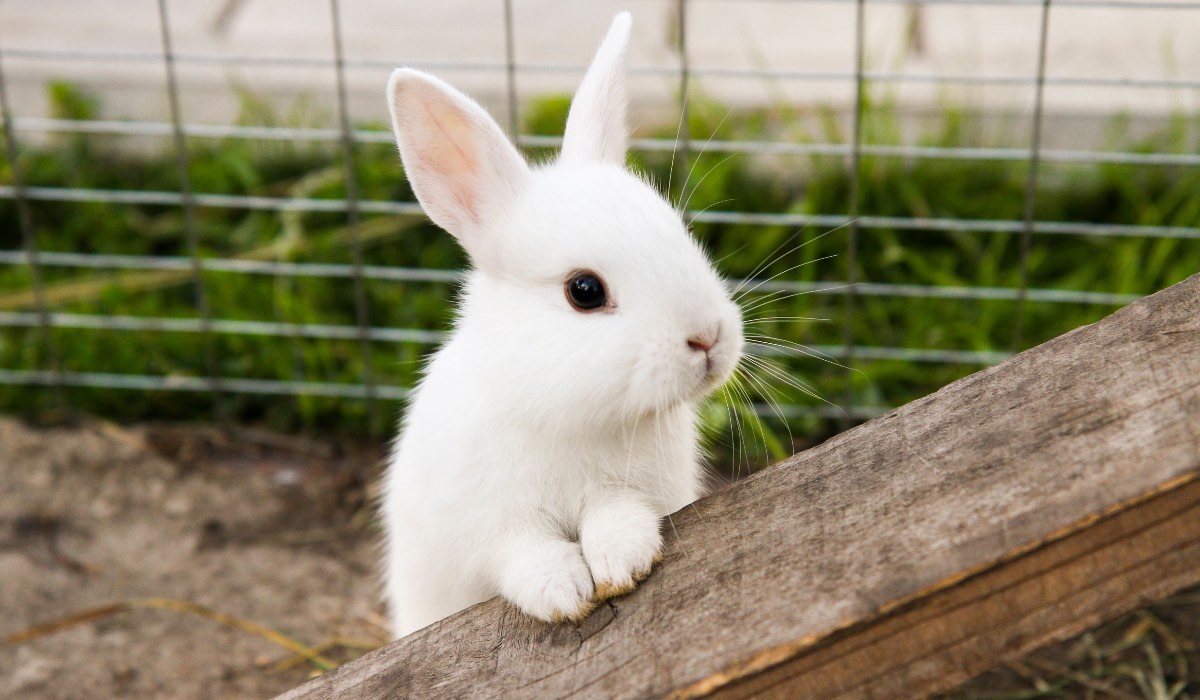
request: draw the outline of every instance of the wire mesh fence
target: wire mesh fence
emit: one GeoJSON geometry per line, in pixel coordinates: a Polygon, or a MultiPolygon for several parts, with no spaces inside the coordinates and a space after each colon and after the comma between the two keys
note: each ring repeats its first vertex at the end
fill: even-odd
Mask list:
{"type": "MultiPolygon", "coordinates": [[[[635,5],[634,12],[659,13],[671,30],[657,62],[635,61],[630,73],[658,97],[662,129],[644,128],[632,142],[634,160],[649,173],[688,173],[670,195],[690,199],[686,214],[717,259],[749,246],[753,264],[725,263],[735,282],[750,274],[749,317],[771,327],[752,337],[751,354],[780,363],[767,372],[813,377],[799,392],[751,391],[756,413],[784,418],[864,418],[1116,308],[1200,268],[1200,201],[1194,131],[1200,76],[1176,70],[1124,75],[1109,69],[1055,72],[1056,59],[1098,40],[1054,19],[1067,12],[1170,15],[1183,41],[1200,22],[1200,3],[1099,0],[842,0],[836,2],[675,0],[635,5]],[[908,50],[955,25],[926,26],[930,6],[1028,11],[1019,31],[1028,71],[973,72],[962,65],[877,61],[871,12],[894,5],[906,13],[908,50]],[[690,30],[700,12],[730,23],[750,4],[762,15],[799,7],[841,12],[845,67],[707,64],[698,59],[714,36],[690,30]],[[1104,101],[1112,91],[1168,106],[1150,110],[1172,136],[1134,135],[1081,145],[1054,95],[1082,90],[1101,120],[1128,123],[1123,103],[1104,101]],[[789,95],[757,102],[724,97],[717,85],[825,86],[829,106],[797,106],[789,95]],[[970,125],[936,90],[1007,90],[1009,108],[983,104],[966,111],[993,118],[991,128],[970,125]],[[902,115],[907,87],[936,91],[917,101],[935,117],[902,115]],[[1056,201],[1095,198],[1109,215],[1092,217],[1056,201]],[[787,190],[766,206],[749,205],[757,190],[787,190]],[[1018,196],[988,208],[995,182],[1018,196]],[[730,179],[729,169],[758,176],[750,185],[730,179]],[[941,124],[937,139],[919,128],[927,120],[941,124]],[[1096,180],[1084,195],[1076,182],[1096,180]]],[[[310,424],[343,410],[378,432],[415,380],[419,360],[441,340],[462,258],[429,242],[437,240],[403,182],[383,118],[382,76],[399,63],[453,76],[469,74],[499,87],[490,103],[529,152],[544,155],[560,141],[538,118],[550,109],[533,99],[545,79],[568,85],[582,73],[590,48],[575,46],[578,63],[521,61],[522,22],[543,9],[512,0],[486,4],[490,19],[477,23],[497,36],[494,56],[443,61],[403,49],[367,56],[346,39],[364,32],[363,0],[322,0],[325,45],[310,52],[245,53],[180,48],[171,14],[195,8],[161,0],[145,4],[159,37],[157,47],[93,49],[33,42],[13,32],[0,33],[0,108],[5,138],[0,184],[0,382],[14,391],[6,409],[80,403],[121,411],[122,395],[203,395],[205,411],[271,414],[255,395],[313,403],[310,424]],[[206,94],[188,78],[210,69],[323,70],[332,107],[323,124],[276,118],[250,94],[241,118],[224,121],[203,117],[206,94]],[[129,65],[160,73],[164,115],[108,118],[65,87],[48,110],[9,89],[15,78],[36,83],[47,66],[129,65]],[[283,155],[306,162],[309,171],[272,180],[254,170],[276,168],[283,155]],[[226,164],[228,143],[260,149],[251,164],[226,164]],[[170,164],[132,165],[140,138],[170,164]],[[357,85],[377,82],[376,97],[378,108],[359,107],[357,85]],[[261,354],[285,358],[275,365],[245,360],[261,354]],[[52,168],[44,154],[73,153],[52,168]],[[337,313],[307,307],[315,299],[337,313]],[[105,176],[81,176],[97,166],[105,176]]],[[[164,399],[148,399],[141,412],[174,414],[164,399]]],[[[221,17],[256,0],[222,3],[221,17]]],[[[806,28],[787,26],[778,31],[802,40],[806,28]]],[[[1146,36],[1146,52],[1164,40],[1146,36]]]]}

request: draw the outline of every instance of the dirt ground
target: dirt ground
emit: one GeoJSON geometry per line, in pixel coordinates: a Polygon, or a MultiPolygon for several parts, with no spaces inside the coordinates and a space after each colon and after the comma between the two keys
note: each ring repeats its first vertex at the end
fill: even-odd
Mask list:
{"type": "MultiPolygon", "coordinates": [[[[150,598],[169,598],[235,617],[234,624],[257,623],[313,646],[335,637],[366,647],[380,644],[384,635],[375,570],[377,539],[366,503],[368,486],[382,458],[379,448],[340,449],[330,444],[257,432],[152,426],[127,428],[92,421],[77,427],[35,430],[13,420],[0,419],[0,637],[95,607],[150,598]]],[[[106,697],[213,698],[267,697],[301,683],[315,668],[305,662],[283,671],[275,666],[294,654],[262,636],[191,612],[153,607],[111,613],[16,645],[0,643],[0,698],[102,698],[106,697]]],[[[363,651],[336,647],[325,654],[334,663],[363,651]]]]}
{"type": "MultiPolygon", "coordinates": [[[[385,633],[375,571],[379,538],[369,505],[383,455],[381,446],[345,445],[250,430],[187,426],[121,427],[93,420],[70,428],[37,429],[0,417],[0,638],[57,620],[74,622],[15,644],[0,641],[0,698],[264,698],[298,685],[322,663],[338,664],[384,642],[385,633]],[[337,640],[316,662],[304,662],[267,636],[278,633],[312,648],[337,640]]],[[[1047,697],[1200,699],[1200,589],[1193,589],[988,673],[942,698],[958,700],[1047,697]]]]}

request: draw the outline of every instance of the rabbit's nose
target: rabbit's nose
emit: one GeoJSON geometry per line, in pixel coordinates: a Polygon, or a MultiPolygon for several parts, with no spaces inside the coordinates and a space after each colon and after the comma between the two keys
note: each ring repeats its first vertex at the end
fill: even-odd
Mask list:
{"type": "Polygon", "coordinates": [[[688,338],[687,343],[690,349],[700,352],[708,353],[716,342],[719,334],[718,330],[708,332],[695,334],[688,338]]]}

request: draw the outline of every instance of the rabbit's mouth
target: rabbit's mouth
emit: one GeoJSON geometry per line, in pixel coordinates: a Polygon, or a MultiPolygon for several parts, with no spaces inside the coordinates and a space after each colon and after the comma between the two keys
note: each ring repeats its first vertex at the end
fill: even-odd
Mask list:
{"type": "Polygon", "coordinates": [[[703,370],[699,383],[699,391],[700,395],[706,395],[718,389],[730,379],[738,357],[727,358],[725,353],[708,353],[705,358],[703,370]]]}
{"type": "Polygon", "coordinates": [[[710,370],[705,374],[702,385],[704,394],[707,394],[719,388],[729,379],[729,373],[722,371],[714,371],[711,367],[712,363],[710,359],[710,370]]]}

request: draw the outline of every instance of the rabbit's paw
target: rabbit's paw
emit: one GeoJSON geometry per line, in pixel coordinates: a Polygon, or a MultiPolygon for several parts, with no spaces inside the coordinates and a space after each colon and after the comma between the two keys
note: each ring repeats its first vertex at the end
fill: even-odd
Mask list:
{"type": "Polygon", "coordinates": [[[592,507],[585,513],[581,527],[581,544],[584,558],[589,566],[595,585],[595,600],[599,602],[625,594],[633,590],[638,582],[648,576],[654,563],[659,560],[662,542],[659,530],[659,518],[645,502],[635,497],[618,497],[592,507]]]}
{"type": "Polygon", "coordinates": [[[511,544],[508,551],[508,558],[501,576],[501,592],[504,597],[530,616],[549,622],[580,621],[594,609],[595,604],[592,600],[594,589],[592,578],[584,561],[578,544],[554,538],[527,538],[511,544]]]}

